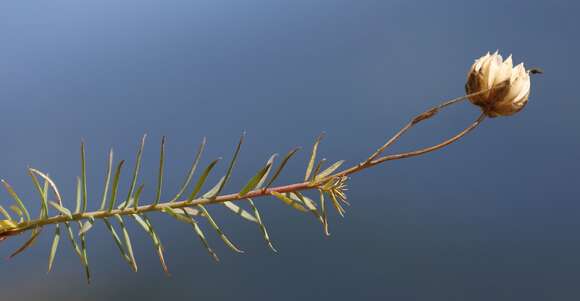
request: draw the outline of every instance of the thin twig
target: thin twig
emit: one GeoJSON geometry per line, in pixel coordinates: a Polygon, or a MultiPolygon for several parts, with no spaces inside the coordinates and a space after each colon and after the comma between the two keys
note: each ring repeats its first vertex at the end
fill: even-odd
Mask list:
{"type": "Polygon", "coordinates": [[[90,212],[80,212],[71,216],[61,215],[51,217],[44,219],[21,223],[11,229],[6,229],[0,234],[0,238],[15,235],[31,229],[51,224],[55,224],[86,219],[102,219],[117,215],[120,216],[138,214],[154,211],[162,211],[167,208],[175,209],[201,205],[207,205],[251,198],[253,199],[278,193],[296,192],[300,191],[320,188],[331,180],[340,177],[344,177],[356,173],[384,162],[418,156],[437,150],[456,142],[478,126],[486,117],[484,112],[469,126],[451,138],[432,146],[413,151],[379,157],[386,149],[394,143],[406,132],[418,123],[434,116],[441,109],[460,102],[472,96],[477,95],[486,91],[477,92],[447,101],[420,114],[414,118],[366,160],[345,170],[314,181],[309,181],[263,189],[257,189],[242,195],[238,193],[216,196],[212,198],[199,198],[192,200],[172,201],[156,204],[151,204],[134,207],[129,207],[110,210],[101,210],[90,212]]]}

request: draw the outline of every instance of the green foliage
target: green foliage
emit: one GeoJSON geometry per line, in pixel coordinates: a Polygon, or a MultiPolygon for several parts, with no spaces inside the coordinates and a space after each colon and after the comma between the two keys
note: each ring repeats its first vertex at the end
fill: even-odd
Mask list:
{"type": "Polygon", "coordinates": [[[217,254],[210,246],[198,219],[206,219],[207,223],[230,249],[239,253],[244,253],[224,232],[210,213],[207,206],[221,203],[229,210],[246,221],[256,224],[269,248],[276,252],[260,212],[253,199],[268,196],[273,196],[301,212],[310,213],[323,225],[326,233],[328,228],[324,203],[324,194],[328,195],[342,215],[343,209],[335,204],[344,196],[340,186],[332,174],[339,168],[343,161],[339,161],[320,172],[324,159],[316,163],[316,157],[322,135],[317,138],[309,158],[304,181],[296,186],[296,191],[289,190],[284,186],[270,187],[279,178],[288,162],[300,148],[291,149],[274,170],[276,154],[272,155],[242,187],[232,194],[221,194],[231,178],[246,135],[242,134],[224,174],[216,184],[200,197],[197,197],[221,158],[211,161],[193,184],[192,180],[203,153],[206,143],[205,137],[196,153],[192,164],[177,193],[168,201],[162,203],[166,140],[164,136],[161,141],[157,181],[154,200],[148,204],[140,205],[140,198],[145,186],[138,183],[146,135],[142,138],[138,149],[127,196],[121,203],[117,205],[117,197],[120,186],[120,177],[125,161],[121,159],[113,170],[113,149],[109,151],[103,188],[100,198],[100,206],[94,211],[90,211],[88,192],[85,142],[80,143],[81,172],[76,182],[76,200],[74,210],[63,204],[62,197],[55,183],[47,174],[31,167],[28,171],[40,200],[40,214],[38,219],[32,219],[28,210],[21,199],[7,182],[2,180],[4,187],[15,202],[10,208],[21,218],[16,221],[4,207],[0,207],[0,239],[31,230],[31,236],[10,256],[12,257],[32,246],[45,227],[54,226],[53,238],[49,248],[48,271],[53,269],[63,230],[75,253],[79,258],[88,283],[91,279],[88,255],[87,233],[92,230],[97,221],[102,222],[110,234],[122,257],[134,272],[138,270],[130,234],[124,217],[129,217],[147,233],[159,258],[162,269],[165,273],[169,274],[161,241],[146,212],[161,212],[192,226],[194,232],[213,259],[219,261],[217,254]],[[317,188],[320,192],[320,203],[316,202],[299,191],[317,188]],[[192,189],[186,199],[180,199],[188,189],[192,189]],[[247,201],[248,209],[242,207],[247,201]],[[73,230],[73,226],[78,227],[78,231],[73,230]],[[273,169],[273,176],[269,176],[273,169]]]}

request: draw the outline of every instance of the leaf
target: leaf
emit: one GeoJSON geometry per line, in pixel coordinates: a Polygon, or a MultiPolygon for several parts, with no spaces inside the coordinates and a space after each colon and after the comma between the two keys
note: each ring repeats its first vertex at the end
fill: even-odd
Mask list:
{"type": "MultiPolygon", "coordinates": [[[[86,278],[87,278],[87,282],[90,283],[90,272],[88,260],[87,250],[85,234],[80,234],[81,245],[80,249],[83,263],[84,263],[86,278]]],[[[80,227],[81,223],[79,222],[78,222],[80,227]]]]}
{"type": "Polygon", "coordinates": [[[304,204],[307,209],[311,212],[312,212],[315,217],[323,224],[324,224],[323,218],[322,217],[318,211],[314,201],[298,192],[294,192],[289,194],[290,195],[292,199],[298,200],[303,204],[304,204]]]}
{"type": "Polygon", "coordinates": [[[187,188],[194,174],[200,159],[205,147],[206,143],[206,139],[204,136],[197,152],[194,160],[186,178],[179,191],[170,202],[174,202],[178,200],[187,188]]]}
{"type": "Polygon", "coordinates": [[[219,192],[221,186],[222,188],[224,181],[225,183],[225,176],[223,176],[214,187],[213,187],[207,192],[203,195],[203,198],[206,199],[211,199],[215,197],[219,192]]]}
{"type": "Polygon", "coordinates": [[[314,166],[315,161],[317,154],[317,150],[320,142],[324,135],[325,134],[320,134],[322,135],[319,135],[314,144],[312,150],[310,158],[305,175],[304,180],[304,181],[308,181],[309,179],[314,166]]]}
{"type": "Polygon", "coordinates": [[[125,209],[129,200],[133,195],[137,180],[140,168],[142,156],[143,151],[146,137],[147,136],[146,134],[142,137],[141,142],[136,157],[136,161],[135,166],[133,172],[132,179],[129,190],[127,196],[125,200],[125,206],[121,209],[125,209]]]}
{"type": "Polygon", "coordinates": [[[255,189],[259,189],[262,188],[265,182],[266,181],[270,171],[271,171],[273,165],[274,159],[279,155],[275,153],[269,159],[266,164],[270,166],[269,167],[266,171],[266,172],[260,180],[256,186],[255,189]]]}
{"type": "Polygon", "coordinates": [[[113,150],[112,148],[109,152],[107,168],[105,179],[104,188],[102,195],[100,210],[104,210],[105,208],[109,186],[112,171],[113,159],[113,150]]]}
{"type": "Polygon", "coordinates": [[[198,180],[188,200],[189,201],[193,201],[201,189],[211,171],[219,161],[222,158],[218,158],[210,163],[203,172],[199,179],[198,180]]]}
{"type": "Polygon", "coordinates": [[[11,196],[16,202],[19,208],[23,213],[26,218],[27,222],[31,219],[28,211],[22,201],[14,190],[6,181],[2,179],[1,181],[5,188],[11,196]]]}
{"type": "Polygon", "coordinates": [[[312,177],[311,182],[314,182],[318,175],[320,171],[321,167],[326,161],[325,157],[318,162],[313,174],[312,173],[312,177]]]}
{"type": "Polygon", "coordinates": [[[125,247],[127,251],[127,255],[128,255],[131,261],[132,267],[136,273],[138,269],[134,255],[132,247],[132,245],[129,234],[127,230],[124,222],[121,216],[117,214],[113,215],[117,220],[123,234],[125,243],[125,247]]]}
{"type": "Polygon", "coordinates": [[[11,205],[9,208],[19,217],[19,219],[18,223],[22,223],[24,220],[24,214],[20,208],[21,207],[19,207],[15,205],[11,205]]]}
{"type": "Polygon", "coordinates": [[[228,201],[223,203],[226,207],[232,211],[237,215],[247,220],[256,223],[259,221],[252,214],[235,204],[232,202],[228,201]]]}
{"type": "Polygon", "coordinates": [[[80,223],[80,229],[78,234],[79,236],[83,235],[89,231],[92,227],[94,223],[94,219],[91,218],[91,220],[88,220],[83,223],[80,223]]]}
{"type": "MultiPolygon", "coordinates": [[[[38,192],[40,196],[41,202],[41,213],[40,215],[41,219],[45,219],[48,215],[47,196],[46,190],[48,190],[41,187],[39,182],[35,175],[31,172],[29,170],[29,175],[31,176],[33,183],[38,192]]],[[[45,180],[45,188],[47,184],[45,180]]]]}
{"type": "Polygon", "coordinates": [[[243,251],[238,248],[230,241],[217,224],[203,205],[199,205],[198,207],[200,208],[208,220],[210,224],[226,245],[236,252],[240,253],[244,253],[244,251],[243,251]]]}
{"type": "Polygon", "coordinates": [[[86,163],[85,148],[84,141],[82,141],[81,144],[81,173],[82,201],[82,212],[86,212],[87,206],[87,186],[86,167],[86,163]]]}
{"type": "Polygon", "coordinates": [[[133,201],[134,207],[137,208],[138,208],[139,204],[140,197],[142,192],[144,188],[144,186],[142,183],[137,189],[132,199],[133,201]]]}
{"type": "Polygon", "coordinates": [[[70,210],[52,201],[49,201],[49,204],[58,211],[66,216],[70,219],[74,218],[73,217],[72,214],[70,210]]]}
{"type": "Polygon", "coordinates": [[[76,201],[75,214],[80,212],[81,206],[81,181],[79,177],[77,177],[76,194],[76,201]]]}
{"type": "Polygon", "coordinates": [[[270,187],[270,186],[277,178],[278,177],[288,161],[300,148],[295,148],[286,154],[286,155],[272,177],[268,183],[265,187],[266,189],[270,187]]]}
{"type": "Polygon", "coordinates": [[[52,242],[50,251],[49,256],[48,268],[47,273],[49,273],[52,269],[53,264],[60,240],[60,224],[56,224],[55,227],[55,234],[52,242]]]}
{"type": "Polygon", "coordinates": [[[115,243],[120,251],[121,255],[134,271],[134,265],[131,259],[125,250],[125,248],[112,224],[109,222],[107,218],[103,218],[102,220],[111,234],[115,243]]]}
{"type": "Polygon", "coordinates": [[[112,189],[110,198],[108,211],[110,212],[114,207],[116,202],[117,194],[119,179],[122,168],[125,161],[121,160],[117,166],[114,177],[112,189]]]}
{"type": "Polygon", "coordinates": [[[182,207],[181,210],[187,212],[187,215],[192,216],[196,216],[201,215],[201,212],[197,209],[189,207],[182,207]]]}
{"type": "Polygon", "coordinates": [[[42,230],[43,229],[38,227],[34,229],[30,238],[22,245],[9,256],[9,258],[12,258],[19,254],[30,247],[31,246],[32,246],[40,234],[42,230]]]}
{"type": "Polygon", "coordinates": [[[121,204],[120,202],[119,207],[118,205],[117,209],[121,209],[125,207],[131,207],[133,206],[135,210],[138,210],[139,204],[140,196],[144,188],[144,186],[143,184],[139,186],[135,192],[132,198],[130,198],[128,203],[127,204],[124,200],[121,204]]]}
{"type": "Polygon", "coordinates": [[[61,207],[62,205],[62,198],[60,194],[56,185],[52,179],[45,174],[35,169],[31,168],[29,168],[29,171],[38,175],[44,179],[50,186],[54,193],[57,200],[57,202],[61,207]]]}
{"type": "Polygon", "coordinates": [[[141,215],[133,214],[131,215],[140,226],[148,233],[151,238],[161,263],[162,268],[167,275],[170,275],[165,261],[163,251],[163,247],[156,232],[155,231],[148,217],[145,214],[141,215]]]}
{"type": "Polygon", "coordinates": [[[330,236],[328,223],[326,207],[325,202],[324,194],[322,190],[319,190],[320,199],[321,209],[321,213],[323,221],[323,226],[324,232],[326,236],[330,236]]]}
{"type": "Polygon", "coordinates": [[[253,190],[264,176],[271,166],[271,163],[268,163],[268,164],[258,171],[247,183],[242,189],[239,193],[239,195],[244,195],[253,190]]]}
{"type": "MultiPolygon", "coordinates": [[[[48,195],[49,185],[48,181],[45,180],[44,183],[42,191],[43,196],[44,200],[48,200],[48,195]]],[[[46,202],[46,206],[48,206],[47,204],[46,202]]],[[[48,211],[47,212],[48,214],[48,211]]]]}
{"type": "Polygon", "coordinates": [[[0,214],[2,214],[5,218],[6,220],[11,221],[13,220],[9,213],[8,214],[8,210],[7,212],[4,207],[0,206],[0,214]]]}
{"type": "Polygon", "coordinates": [[[265,240],[272,251],[277,253],[278,252],[274,247],[267,230],[261,218],[261,216],[257,208],[254,204],[252,200],[253,199],[248,199],[248,201],[254,212],[255,218],[262,232],[264,239],[265,240]]]}
{"type": "Polygon", "coordinates": [[[197,222],[191,217],[187,211],[182,209],[183,211],[186,216],[192,220],[191,224],[198,237],[202,242],[204,246],[212,258],[217,262],[219,262],[219,258],[217,255],[210,246],[202,230],[199,226],[197,222]]]}
{"type": "Polygon", "coordinates": [[[162,213],[163,212],[168,214],[177,220],[188,224],[192,223],[191,219],[186,216],[188,215],[184,214],[181,214],[175,209],[168,207],[166,207],[162,209],[162,213]]]}
{"type": "Polygon", "coordinates": [[[315,179],[322,179],[330,175],[337,169],[346,161],[342,160],[341,160],[336,162],[326,169],[318,174],[315,179]]]}
{"type": "MultiPolygon", "coordinates": [[[[154,203],[155,206],[159,203],[161,197],[161,193],[163,184],[164,162],[165,152],[165,144],[166,138],[164,135],[162,138],[160,150],[160,158],[158,176],[156,195],[154,203]]],[[[139,206],[135,203],[135,209],[139,206]]]]}
{"type": "Polygon", "coordinates": [[[308,212],[308,210],[299,202],[295,200],[290,199],[289,197],[283,194],[279,193],[275,191],[272,191],[271,194],[279,199],[288,205],[299,211],[304,212],[308,212]]]}
{"type": "Polygon", "coordinates": [[[226,173],[215,195],[218,195],[223,189],[228,180],[230,179],[233,168],[234,167],[242,145],[245,137],[245,132],[244,132],[241,137],[239,141],[231,161],[229,165],[226,173]]]}
{"type": "Polygon", "coordinates": [[[75,239],[69,222],[64,222],[65,226],[67,230],[68,237],[71,242],[73,249],[77,255],[80,259],[85,271],[85,275],[88,283],[90,283],[90,270],[89,268],[85,250],[85,249],[84,245],[82,250],[77,243],[75,239]]]}

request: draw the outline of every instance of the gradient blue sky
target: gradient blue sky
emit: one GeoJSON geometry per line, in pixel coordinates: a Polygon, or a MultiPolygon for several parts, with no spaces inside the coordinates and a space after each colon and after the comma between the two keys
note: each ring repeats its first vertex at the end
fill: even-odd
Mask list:
{"type": "MultiPolygon", "coordinates": [[[[201,138],[207,135],[209,143],[203,165],[219,155],[228,159],[242,130],[249,134],[228,192],[237,190],[273,152],[283,153],[295,146],[307,147],[292,163],[280,182],[290,183],[301,177],[306,164],[308,147],[321,131],[328,133],[320,152],[330,160],[346,159],[348,164],[359,161],[401,127],[411,116],[439,102],[462,94],[466,71],[477,56],[497,49],[530,66],[544,67],[546,74],[533,79],[530,104],[516,117],[487,120],[480,129],[444,151],[388,164],[360,174],[350,180],[351,205],[344,220],[331,213],[331,238],[324,238],[317,222],[270,199],[258,200],[279,254],[269,252],[258,229],[220,208],[212,209],[226,231],[247,253],[243,255],[233,254],[212,234],[210,239],[223,261],[214,265],[188,226],[158,215],[153,219],[164,243],[172,278],[164,277],[147,236],[134,225],[130,225],[141,272],[132,274],[101,224],[89,233],[89,254],[95,282],[87,287],[79,263],[66,240],[62,242],[53,274],[45,275],[51,230],[46,231],[36,246],[12,261],[0,261],[0,300],[144,300],[209,298],[213,300],[250,299],[305,300],[317,298],[344,300],[381,298],[397,300],[572,300],[580,298],[580,205],[578,201],[580,162],[578,74],[580,45],[577,1],[186,1],[3,1],[0,5],[0,103],[1,177],[9,180],[30,205],[37,202],[25,168],[32,165],[53,175],[70,205],[74,191],[75,176],[79,175],[78,144],[82,136],[88,146],[89,191],[95,207],[100,194],[107,150],[114,146],[118,158],[128,159],[130,166],[141,134],[149,133],[149,146],[145,152],[142,182],[148,187],[144,197],[152,198],[160,136],[168,135],[166,197],[172,195],[181,182],[201,138]]],[[[438,142],[467,125],[479,112],[469,104],[461,104],[416,129],[391,151],[403,151],[438,142]]],[[[3,257],[18,245],[15,239],[0,244],[3,257]]],[[[11,204],[6,193],[0,204],[11,204]]]]}

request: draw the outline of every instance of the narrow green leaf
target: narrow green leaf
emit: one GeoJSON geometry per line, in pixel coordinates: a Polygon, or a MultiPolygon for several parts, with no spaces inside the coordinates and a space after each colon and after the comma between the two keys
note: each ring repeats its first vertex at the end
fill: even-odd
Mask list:
{"type": "Polygon", "coordinates": [[[47,190],[47,182],[45,180],[45,186],[44,190],[40,185],[39,181],[33,173],[29,171],[29,175],[31,176],[33,183],[36,189],[40,196],[41,202],[41,208],[40,219],[44,219],[48,216],[48,212],[47,199],[45,190],[47,190]]]}
{"type": "Polygon", "coordinates": [[[239,193],[240,195],[244,195],[251,191],[256,187],[259,182],[270,168],[272,166],[269,164],[267,164],[252,177],[242,189],[239,193]]]}
{"type": "Polygon", "coordinates": [[[122,160],[121,160],[117,166],[114,177],[113,182],[111,194],[110,198],[108,211],[110,211],[114,208],[117,196],[118,185],[121,171],[124,163],[126,161],[122,160]]]}
{"type": "Polygon", "coordinates": [[[305,175],[304,180],[304,181],[308,181],[310,177],[312,171],[314,167],[314,164],[316,159],[318,147],[320,142],[324,135],[325,134],[320,134],[322,135],[319,135],[314,144],[312,150],[310,158],[305,175]]]}
{"type": "Polygon", "coordinates": [[[81,180],[78,176],[77,178],[76,193],[76,201],[75,214],[80,212],[81,206],[81,187],[82,185],[81,180]]]}
{"type": "Polygon", "coordinates": [[[66,216],[70,219],[74,218],[73,217],[72,214],[70,210],[62,206],[55,202],[51,201],[49,201],[49,204],[58,211],[66,216]]]}
{"type": "Polygon", "coordinates": [[[131,214],[131,216],[137,223],[138,224],[149,234],[149,229],[145,222],[141,216],[137,214],[131,214]]]}
{"type": "Polygon", "coordinates": [[[314,171],[311,178],[311,182],[314,182],[318,175],[322,166],[326,161],[325,157],[318,162],[314,171]]]}
{"type": "Polygon", "coordinates": [[[112,171],[113,161],[113,149],[111,149],[109,153],[108,160],[107,169],[105,178],[104,189],[102,195],[100,210],[104,210],[105,208],[108,193],[110,180],[112,171]]]}
{"type": "MultiPolygon", "coordinates": [[[[157,205],[159,202],[161,197],[161,193],[163,184],[164,164],[165,150],[165,144],[166,138],[164,135],[162,138],[160,150],[160,159],[158,175],[157,187],[155,200],[153,205],[157,205]]],[[[135,208],[137,208],[137,204],[135,202],[135,208]]]]}
{"type": "Polygon", "coordinates": [[[131,259],[125,250],[125,249],[116,231],[112,225],[108,220],[107,218],[103,218],[102,220],[111,234],[115,243],[117,246],[120,252],[122,257],[125,259],[132,269],[134,268],[134,265],[131,259]]]}
{"type": "Polygon", "coordinates": [[[88,232],[92,227],[94,223],[94,219],[90,219],[92,220],[88,220],[83,223],[80,223],[80,229],[78,235],[81,236],[88,232]]]}
{"type": "Polygon", "coordinates": [[[67,232],[69,240],[70,240],[73,247],[73,249],[77,255],[81,258],[81,262],[83,260],[82,257],[82,255],[79,247],[74,237],[74,235],[71,227],[69,222],[64,222],[67,232]]]}
{"type": "Polygon", "coordinates": [[[207,192],[203,195],[203,198],[207,199],[211,199],[217,196],[221,186],[222,188],[224,181],[225,183],[225,176],[223,176],[217,183],[214,187],[213,187],[207,192]]]}
{"type": "Polygon", "coordinates": [[[198,237],[202,242],[204,246],[212,258],[217,262],[219,262],[219,258],[217,255],[210,246],[202,230],[199,226],[197,222],[192,218],[186,210],[183,210],[184,214],[189,218],[190,218],[192,222],[191,224],[198,237]]]}
{"type": "Polygon", "coordinates": [[[55,195],[57,202],[58,205],[63,206],[62,203],[62,198],[56,185],[52,179],[45,174],[35,169],[31,168],[30,167],[29,171],[40,176],[41,177],[49,184],[55,195]]]}
{"type": "Polygon", "coordinates": [[[270,187],[270,186],[277,178],[278,177],[288,161],[300,148],[294,148],[294,149],[287,153],[287,154],[283,159],[281,163],[268,183],[265,187],[266,189],[270,187]]]}
{"type": "Polygon", "coordinates": [[[256,223],[259,221],[252,214],[235,204],[232,202],[228,201],[223,203],[225,207],[226,207],[232,211],[237,215],[247,220],[256,223]]]}
{"type": "Polygon", "coordinates": [[[24,222],[24,214],[21,209],[21,208],[16,205],[12,205],[8,208],[11,209],[19,218],[18,224],[24,222]]]}
{"type": "Polygon", "coordinates": [[[142,216],[134,214],[131,215],[140,226],[148,233],[151,238],[161,263],[162,268],[167,275],[170,275],[164,258],[163,247],[158,236],[153,227],[148,217],[144,214],[142,216]]]}
{"type": "Polygon", "coordinates": [[[162,213],[163,212],[168,214],[177,220],[181,222],[188,223],[189,225],[193,221],[184,214],[181,214],[178,210],[168,207],[166,207],[162,209],[162,213]]]}
{"type": "Polygon", "coordinates": [[[326,177],[330,175],[337,169],[346,161],[342,160],[341,160],[336,162],[326,169],[318,174],[316,177],[316,179],[321,179],[326,177]]]}
{"type": "MultiPolygon", "coordinates": [[[[49,185],[48,181],[45,180],[44,183],[42,192],[43,194],[44,200],[48,201],[48,195],[49,185]]],[[[46,202],[46,206],[48,206],[47,204],[46,202]]]]}
{"type": "Polygon", "coordinates": [[[245,137],[245,132],[244,132],[241,137],[239,141],[231,161],[229,165],[226,173],[215,195],[218,195],[223,189],[230,178],[238,156],[245,137]]]}
{"type": "Polygon", "coordinates": [[[22,245],[12,253],[9,257],[10,258],[12,258],[19,254],[25,250],[32,246],[38,237],[42,230],[42,228],[38,228],[38,227],[34,229],[30,238],[22,245]]]}
{"type": "Polygon", "coordinates": [[[137,273],[138,268],[134,255],[132,245],[128,231],[122,218],[120,215],[114,215],[118,222],[124,237],[125,245],[124,243],[128,255],[131,260],[133,270],[137,273]]]}
{"type": "Polygon", "coordinates": [[[81,166],[82,190],[82,212],[86,212],[87,206],[87,184],[86,169],[86,165],[85,146],[84,141],[82,141],[81,144],[81,166]]]}
{"type": "Polygon", "coordinates": [[[142,183],[137,189],[132,199],[133,200],[134,208],[138,208],[139,204],[140,197],[142,192],[144,188],[144,186],[142,183]]]}
{"type": "Polygon", "coordinates": [[[294,192],[289,194],[293,200],[294,199],[297,198],[300,202],[304,204],[307,209],[323,224],[324,224],[323,218],[321,214],[319,213],[314,201],[309,198],[308,197],[303,195],[299,192],[294,192]]]}
{"type": "Polygon", "coordinates": [[[262,233],[265,241],[266,241],[269,247],[272,251],[277,253],[278,252],[273,245],[273,244],[270,238],[267,230],[261,218],[261,216],[257,208],[251,199],[248,198],[248,201],[254,212],[255,217],[262,233]]]}
{"type": "Polygon", "coordinates": [[[49,254],[49,258],[47,274],[48,273],[52,270],[52,268],[60,240],[60,224],[56,224],[55,227],[55,232],[51,246],[49,254]]]}
{"type": "Polygon", "coordinates": [[[241,250],[234,245],[227,237],[220,228],[215,221],[211,216],[207,210],[203,205],[199,205],[198,207],[200,208],[210,224],[226,245],[236,252],[240,253],[244,253],[245,252],[241,250]]]}
{"type": "Polygon", "coordinates": [[[182,195],[189,185],[194,174],[200,159],[205,147],[206,143],[206,139],[204,136],[197,152],[194,160],[185,180],[177,194],[174,197],[170,202],[174,202],[178,200],[182,195]]]}
{"type": "Polygon", "coordinates": [[[325,202],[324,194],[322,190],[319,190],[320,199],[321,209],[321,213],[323,220],[323,226],[324,232],[326,236],[330,236],[328,223],[326,207],[325,202]]]}
{"type": "Polygon", "coordinates": [[[272,169],[272,168],[275,158],[279,155],[275,153],[269,159],[266,164],[270,166],[269,167],[266,171],[266,172],[257,184],[255,188],[256,189],[261,189],[266,181],[269,174],[272,169]]]}
{"type": "Polygon", "coordinates": [[[126,206],[121,209],[125,209],[129,200],[133,195],[134,191],[137,181],[141,163],[142,155],[146,138],[146,134],[142,137],[141,142],[136,157],[136,161],[135,166],[133,172],[132,179],[129,190],[127,196],[125,200],[125,205],[126,206]]]}
{"type": "Polygon", "coordinates": [[[0,213],[4,216],[6,220],[12,221],[13,220],[9,213],[5,209],[5,208],[0,205],[0,213]]]}
{"type": "Polygon", "coordinates": [[[64,222],[65,226],[67,230],[68,237],[71,242],[73,249],[77,255],[80,259],[85,271],[85,275],[88,283],[90,283],[90,270],[88,264],[87,258],[84,254],[83,250],[80,248],[75,239],[73,233],[72,229],[69,222],[64,222]]]}
{"type": "Polygon", "coordinates": [[[308,211],[299,201],[293,200],[284,194],[279,193],[275,191],[272,191],[271,194],[285,203],[290,206],[299,211],[304,212],[308,212],[308,211]]]}
{"type": "Polygon", "coordinates": [[[117,207],[117,209],[121,210],[123,207],[132,206],[133,202],[133,198],[131,198],[128,203],[124,201],[120,203],[117,207]]]}
{"type": "Polygon", "coordinates": [[[194,208],[188,207],[183,207],[179,209],[183,210],[181,211],[186,211],[189,216],[196,216],[201,215],[201,214],[200,210],[194,208]]]}
{"type": "Polygon", "coordinates": [[[1,181],[4,186],[13,199],[16,201],[17,205],[19,208],[23,213],[26,218],[27,222],[31,219],[29,213],[24,204],[12,187],[4,180],[2,179],[1,181]]]}
{"type": "MultiPolygon", "coordinates": [[[[80,248],[83,264],[84,262],[85,272],[86,278],[88,283],[90,283],[91,276],[89,266],[87,250],[86,239],[85,235],[84,233],[79,235],[80,237],[81,244],[80,248]]],[[[80,228],[81,224],[82,223],[78,222],[80,228]]]]}
{"type": "Polygon", "coordinates": [[[188,200],[189,201],[193,201],[201,189],[211,171],[219,161],[222,158],[218,158],[210,163],[203,172],[199,179],[198,180],[188,200]]]}

